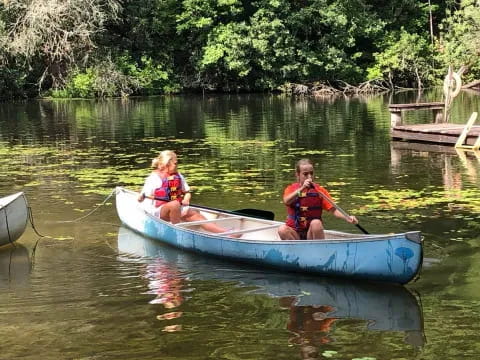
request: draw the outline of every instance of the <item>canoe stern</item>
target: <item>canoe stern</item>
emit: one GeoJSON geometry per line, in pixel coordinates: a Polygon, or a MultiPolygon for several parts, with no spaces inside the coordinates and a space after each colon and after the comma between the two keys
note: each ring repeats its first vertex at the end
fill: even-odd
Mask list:
{"type": "Polygon", "coordinates": [[[23,192],[20,192],[0,199],[0,246],[15,242],[25,231],[28,219],[28,207],[26,198],[23,192]]]}

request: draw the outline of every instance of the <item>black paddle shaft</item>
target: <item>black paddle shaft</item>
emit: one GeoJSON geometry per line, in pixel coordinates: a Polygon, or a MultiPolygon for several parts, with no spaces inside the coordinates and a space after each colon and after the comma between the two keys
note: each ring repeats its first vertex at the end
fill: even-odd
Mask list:
{"type": "MultiPolygon", "coordinates": [[[[339,211],[346,217],[350,217],[350,215],[336,204],[336,203],[327,196],[320,192],[318,192],[322,197],[339,211]]],[[[363,228],[360,224],[354,224],[357,228],[361,230],[364,234],[369,234],[369,232],[363,228]]]]}
{"type": "MultiPolygon", "coordinates": [[[[191,204],[192,206],[197,208],[202,209],[221,212],[230,214],[239,215],[243,215],[256,218],[268,220],[274,220],[275,214],[271,211],[251,208],[235,210],[231,211],[220,209],[199,205],[191,204]]],[[[146,198],[154,200],[159,200],[164,201],[164,199],[151,196],[146,196],[145,194],[141,194],[146,198]]]]}
{"type": "Polygon", "coordinates": [[[194,207],[201,209],[216,211],[217,211],[230,214],[239,215],[243,215],[256,218],[268,220],[274,220],[274,213],[270,211],[258,209],[250,208],[235,210],[231,211],[209,207],[194,204],[190,204],[194,207]]]}

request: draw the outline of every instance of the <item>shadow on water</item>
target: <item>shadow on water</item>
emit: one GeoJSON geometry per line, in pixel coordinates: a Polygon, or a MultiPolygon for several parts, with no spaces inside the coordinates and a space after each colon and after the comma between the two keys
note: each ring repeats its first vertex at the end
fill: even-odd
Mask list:
{"type": "Polygon", "coordinates": [[[31,262],[28,250],[23,246],[19,244],[13,244],[15,245],[10,245],[0,248],[0,289],[7,288],[11,286],[15,286],[27,283],[29,279],[31,270],[31,262]]]}
{"type": "Polygon", "coordinates": [[[423,314],[418,300],[409,290],[402,286],[359,282],[354,283],[339,279],[318,278],[295,274],[286,274],[263,269],[259,270],[252,267],[243,267],[212,258],[184,252],[144,237],[122,226],[118,232],[118,242],[119,260],[126,262],[134,262],[141,261],[151,265],[145,276],[150,282],[149,287],[159,296],[150,303],[163,303],[166,308],[177,307],[183,300],[180,294],[178,276],[201,280],[215,280],[235,283],[239,286],[252,288],[251,293],[267,295],[279,299],[279,306],[289,311],[288,329],[296,335],[294,343],[301,344],[308,338],[308,342],[321,344],[330,342],[328,334],[333,331],[333,324],[340,320],[358,320],[365,321],[367,331],[384,331],[405,332],[405,342],[415,347],[423,347],[425,340],[423,329],[423,314]]]}

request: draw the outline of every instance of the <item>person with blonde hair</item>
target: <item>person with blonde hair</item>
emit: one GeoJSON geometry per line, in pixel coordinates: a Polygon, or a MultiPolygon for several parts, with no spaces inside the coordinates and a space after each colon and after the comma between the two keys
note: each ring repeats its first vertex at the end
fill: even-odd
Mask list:
{"type": "Polygon", "coordinates": [[[300,240],[325,239],[322,217],[323,210],[330,212],[336,217],[343,219],[349,223],[354,224],[359,224],[355,216],[346,216],[341,212],[330,202],[325,200],[325,197],[331,200],[331,196],[325,188],[314,182],[314,170],[313,163],[308,159],[300,159],[296,165],[296,174],[297,182],[291,184],[284,189],[283,201],[287,208],[287,217],[286,224],[280,226],[278,231],[279,235],[282,240],[300,240]]]}
{"type": "MultiPolygon", "coordinates": [[[[137,201],[141,202],[145,201],[145,210],[165,221],[169,221],[173,224],[192,221],[205,220],[207,219],[197,211],[189,208],[191,197],[190,188],[185,178],[177,169],[178,161],[176,153],[170,150],[163,150],[157,157],[152,160],[152,165],[153,171],[146,179],[140,195],[137,201]]],[[[216,233],[226,232],[227,230],[213,223],[207,223],[201,225],[204,230],[216,233]]]]}

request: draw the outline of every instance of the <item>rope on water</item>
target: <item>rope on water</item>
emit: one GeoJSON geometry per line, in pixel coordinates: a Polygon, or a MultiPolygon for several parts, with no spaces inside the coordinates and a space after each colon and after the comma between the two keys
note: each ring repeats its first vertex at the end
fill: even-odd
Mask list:
{"type": "MultiPolygon", "coordinates": [[[[41,238],[49,238],[55,240],[58,238],[41,234],[36,228],[34,222],[33,212],[30,206],[28,206],[28,218],[32,227],[32,228],[39,238],[36,241],[31,254],[31,266],[30,271],[32,271],[34,266],[37,247],[41,238]]],[[[66,221],[58,221],[62,223],[67,223],[76,222],[86,218],[92,214],[96,211],[108,201],[115,193],[115,189],[113,189],[111,193],[103,200],[103,202],[87,214],[81,217],[74,220],[66,221]]],[[[10,240],[10,233],[8,227],[8,220],[7,222],[7,229],[9,236],[10,240]]]]}
{"type": "Polygon", "coordinates": [[[95,212],[109,200],[115,193],[115,189],[113,189],[110,193],[103,201],[103,202],[96,207],[91,211],[85,215],[73,220],[61,221],[57,221],[60,223],[68,223],[77,222],[82,220],[93,214],[95,212]]]}
{"type": "Polygon", "coordinates": [[[32,210],[30,206],[28,206],[28,218],[30,223],[32,227],[32,228],[37,235],[37,236],[42,237],[49,237],[51,236],[47,236],[40,233],[39,232],[36,228],[34,222],[33,214],[32,210]]]}
{"type": "MultiPolygon", "coordinates": [[[[70,223],[77,222],[86,218],[92,214],[96,211],[108,201],[115,193],[115,189],[113,189],[111,193],[103,200],[103,202],[87,214],[83,216],[73,220],[61,221],[55,221],[58,223],[70,223]]],[[[35,225],[34,220],[33,212],[30,206],[28,206],[28,218],[33,230],[34,230],[35,234],[41,238],[46,237],[44,238],[56,239],[58,239],[57,238],[50,236],[41,234],[37,229],[35,225]]],[[[38,243],[38,239],[35,245],[34,250],[35,250],[38,243]]]]}

